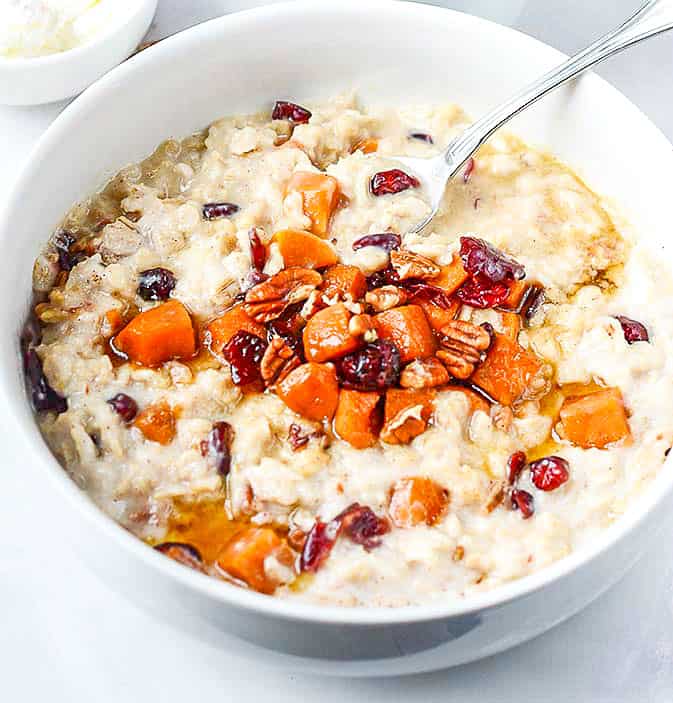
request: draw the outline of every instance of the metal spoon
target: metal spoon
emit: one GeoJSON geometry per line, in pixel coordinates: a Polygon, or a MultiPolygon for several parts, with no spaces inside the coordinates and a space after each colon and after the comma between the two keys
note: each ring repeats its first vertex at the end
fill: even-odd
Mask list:
{"type": "Polygon", "coordinates": [[[503,103],[493,109],[452,140],[443,152],[431,158],[393,157],[418,177],[429,196],[432,209],[429,215],[408,233],[418,233],[431,222],[437,212],[448,181],[457,174],[476,151],[491,135],[508,121],[551,91],[603,60],[635,44],[673,28],[673,0],[650,0],[621,25],[540,78],[532,83],[503,103]]]}

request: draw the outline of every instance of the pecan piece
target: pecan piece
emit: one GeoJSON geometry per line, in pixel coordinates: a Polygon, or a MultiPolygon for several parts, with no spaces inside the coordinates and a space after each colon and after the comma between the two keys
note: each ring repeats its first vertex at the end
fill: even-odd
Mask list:
{"type": "Polygon", "coordinates": [[[514,414],[510,407],[498,404],[494,404],[491,408],[490,413],[491,418],[496,428],[504,432],[508,432],[512,425],[514,414]]]}
{"type": "Polygon", "coordinates": [[[433,261],[427,257],[415,253],[407,250],[394,250],[390,252],[390,261],[400,280],[413,279],[419,279],[423,280],[435,278],[440,274],[440,267],[433,261]]]}
{"type": "Polygon", "coordinates": [[[475,370],[476,365],[481,362],[483,353],[487,351],[491,343],[491,336],[488,329],[463,320],[452,320],[440,329],[441,336],[440,340],[442,348],[436,354],[454,377],[463,380],[469,378],[475,370]]]}
{"type": "Polygon", "coordinates": [[[402,372],[400,378],[400,385],[404,388],[413,388],[417,389],[433,387],[448,383],[449,379],[449,374],[445,366],[437,359],[432,357],[427,359],[419,359],[412,362],[405,367],[402,372]]]}
{"type": "Polygon", "coordinates": [[[377,312],[381,312],[399,306],[404,305],[408,299],[408,293],[403,289],[393,285],[386,285],[375,289],[366,293],[365,298],[365,302],[369,304],[377,312]]]}
{"type": "Polygon", "coordinates": [[[260,372],[266,386],[271,386],[281,380],[291,371],[302,363],[295,352],[285,339],[279,336],[275,336],[270,341],[265,351],[260,363],[260,372]]]}
{"type": "Polygon", "coordinates": [[[265,323],[277,318],[291,305],[306,300],[322,281],[322,276],[314,270],[295,267],[291,267],[283,270],[249,289],[245,296],[245,302],[242,306],[247,315],[257,322],[265,323]]]}
{"type": "Polygon", "coordinates": [[[366,314],[355,314],[349,321],[348,326],[349,334],[355,337],[365,336],[373,330],[373,324],[371,316],[366,314]]]}
{"type": "Polygon", "coordinates": [[[486,512],[491,513],[496,508],[503,503],[506,492],[506,483],[503,481],[493,481],[490,486],[486,502],[484,506],[486,512]]]}

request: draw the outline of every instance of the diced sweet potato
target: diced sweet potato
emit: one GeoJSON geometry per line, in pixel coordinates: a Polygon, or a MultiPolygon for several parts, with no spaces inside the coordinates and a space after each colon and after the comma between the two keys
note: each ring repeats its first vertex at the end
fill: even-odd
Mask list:
{"type": "Polygon", "coordinates": [[[469,275],[464,268],[460,256],[455,254],[450,264],[441,267],[440,275],[432,280],[432,284],[444,290],[446,294],[450,295],[458,289],[467,279],[469,275]]]}
{"type": "Polygon", "coordinates": [[[528,288],[528,283],[523,280],[515,280],[511,285],[509,294],[503,306],[504,307],[514,310],[518,309],[525,293],[528,288]]]}
{"type": "Polygon", "coordinates": [[[322,362],[341,357],[359,348],[362,344],[362,339],[349,333],[349,322],[352,316],[344,304],[338,303],[317,312],[308,322],[303,333],[303,339],[305,355],[307,360],[317,362],[322,362]]]}
{"type": "Polygon", "coordinates": [[[334,423],[335,430],[340,437],[359,450],[372,446],[376,443],[381,423],[381,416],[379,403],[380,395],[375,392],[361,392],[353,390],[342,389],[340,393],[334,423]]]}
{"type": "Polygon", "coordinates": [[[169,444],[173,439],[176,433],[175,422],[175,416],[172,409],[164,400],[155,404],[148,406],[136,416],[133,425],[139,429],[147,439],[157,442],[164,445],[169,444]]]}
{"type": "Polygon", "coordinates": [[[246,314],[241,305],[236,305],[228,310],[221,316],[213,320],[207,325],[205,335],[205,341],[207,346],[215,355],[220,355],[224,347],[237,332],[243,330],[264,339],[266,338],[266,329],[263,325],[254,321],[246,314]]]}
{"type": "Polygon", "coordinates": [[[337,296],[344,298],[349,297],[352,301],[357,301],[365,295],[367,286],[366,278],[360,269],[355,266],[341,264],[337,264],[327,269],[323,276],[323,282],[321,286],[321,291],[329,298],[337,296]]]}
{"type": "Polygon", "coordinates": [[[442,517],[446,510],[449,502],[449,492],[428,477],[411,477],[398,480],[394,485],[390,496],[389,511],[392,520],[397,527],[407,528],[422,524],[432,526],[442,517]]]}
{"type": "Polygon", "coordinates": [[[194,356],[196,349],[195,333],[190,315],[184,305],[176,300],[170,300],[133,318],[113,339],[113,347],[132,361],[147,366],[155,366],[172,359],[186,359],[194,356]]]}
{"type": "Polygon", "coordinates": [[[474,413],[478,410],[484,411],[487,415],[490,413],[490,405],[485,399],[476,392],[467,388],[460,386],[446,386],[444,390],[462,393],[468,400],[470,408],[470,413],[474,413]]]}
{"type": "Polygon", "coordinates": [[[275,576],[265,568],[265,560],[269,557],[274,557],[277,561],[286,566],[291,566],[293,559],[293,554],[286,541],[275,533],[270,527],[249,527],[234,536],[224,547],[217,558],[217,566],[232,577],[244,582],[252,589],[262,593],[271,594],[280,583],[275,576]]]}
{"type": "Polygon", "coordinates": [[[502,334],[496,334],[494,342],[488,352],[486,360],[478,367],[472,376],[471,380],[495,400],[503,405],[511,405],[519,399],[539,381],[543,365],[540,359],[533,353],[521,347],[517,342],[502,334]]]}
{"type": "Polygon", "coordinates": [[[118,309],[114,308],[106,312],[104,315],[101,326],[101,331],[104,337],[109,337],[115,334],[123,327],[124,323],[123,317],[118,309]]]}
{"type": "Polygon", "coordinates": [[[330,244],[316,235],[300,230],[293,230],[289,229],[277,232],[273,239],[277,244],[283,259],[285,267],[297,267],[314,269],[334,265],[337,260],[337,254],[330,244]]]}
{"type": "Polygon", "coordinates": [[[438,331],[449,322],[455,319],[460,303],[457,301],[451,301],[451,307],[447,309],[434,304],[430,301],[419,299],[415,301],[423,310],[430,325],[433,330],[438,331]]]}
{"type": "Polygon", "coordinates": [[[304,172],[299,171],[294,173],[287,186],[286,193],[297,192],[302,193],[304,214],[311,220],[311,232],[322,237],[326,235],[332,214],[338,203],[340,189],[338,182],[334,177],[322,173],[304,172]]]}
{"type": "Polygon", "coordinates": [[[519,333],[521,329],[521,318],[517,313],[503,312],[502,314],[502,324],[503,332],[507,337],[513,341],[517,341],[519,333]]]}
{"type": "Polygon", "coordinates": [[[380,435],[382,440],[390,444],[406,444],[416,437],[424,432],[434,408],[435,391],[431,389],[406,389],[402,390],[391,388],[386,393],[384,416],[384,424],[380,435]]]}
{"type": "Polygon", "coordinates": [[[436,348],[436,341],[422,308],[418,305],[407,305],[388,310],[377,314],[373,318],[376,330],[380,338],[393,342],[399,350],[402,364],[407,363],[417,358],[422,358],[433,355],[436,348]]]}
{"type": "Polygon", "coordinates": [[[378,149],[378,139],[370,137],[359,140],[351,149],[351,154],[358,150],[365,154],[375,153],[378,149]]]}
{"type": "Polygon", "coordinates": [[[584,448],[594,447],[601,448],[630,436],[630,431],[622,395],[618,388],[610,388],[578,397],[570,397],[565,400],[560,410],[560,418],[565,438],[572,443],[584,448]]]}
{"type": "Polygon", "coordinates": [[[319,421],[332,419],[337,407],[339,392],[335,369],[332,364],[321,364],[310,362],[301,365],[292,371],[276,385],[276,393],[291,409],[309,420],[319,421]]]}

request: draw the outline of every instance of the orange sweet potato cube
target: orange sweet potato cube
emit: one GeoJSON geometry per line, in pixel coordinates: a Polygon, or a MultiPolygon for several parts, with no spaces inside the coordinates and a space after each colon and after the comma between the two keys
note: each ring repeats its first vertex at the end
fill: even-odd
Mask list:
{"type": "Polygon", "coordinates": [[[133,362],[147,366],[156,366],[171,359],[186,359],[194,356],[196,349],[195,333],[190,315],[184,305],[176,300],[170,300],[136,316],[113,338],[113,348],[133,362]]]}
{"type": "Polygon", "coordinates": [[[170,443],[173,439],[176,433],[175,422],[175,416],[172,409],[164,400],[155,404],[148,406],[139,413],[132,424],[139,429],[147,439],[165,445],[170,443]]]}
{"type": "Polygon", "coordinates": [[[423,310],[430,325],[433,330],[439,331],[449,322],[455,319],[460,303],[452,299],[450,308],[443,308],[435,304],[428,300],[419,299],[414,302],[419,305],[423,310]]]}
{"type": "Polygon", "coordinates": [[[449,502],[449,492],[430,478],[417,476],[399,479],[394,485],[390,495],[389,512],[392,520],[397,527],[407,528],[422,524],[432,526],[442,517],[446,510],[449,502]]]}
{"type": "Polygon", "coordinates": [[[517,310],[529,286],[528,282],[521,280],[515,280],[511,285],[509,295],[502,306],[513,310],[517,310]]]}
{"type": "Polygon", "coordinates": [[[484,411],[488,416],[490,412],[490,405],[485,399],[476,392],[462,386],[446,386],[443,390],[463,393],[462,394],[467,398],[471,414],[479,410],[484,411]]]}
{"type": "Polygon", "coordinates": [[[307,360],[317,362],[323,362],[341,357],[359,348],[363,343],[361,338],[351,335],[349,331],[349,322],[352,316],[350,312],[341,302],[321,310],[311,317],[304,329],[303,338],[305,355],[307,360]]]}
{"type": "Polygon", "coordinates": [[[384,424],[380,435],[382,440],[390,444],[408,444],[413,439],[424,432],[434,408],[435,391],[431,389],[401,389],[390,388],[386,393],[384,413],[384,424]]]}
{"type": "Polygon", "coordinates": [[[513,341],[517,341],[519,333],[521,329],[521,318],[518,314],[510,312],[501,312],[502,320],[502,324],[503,332],[507,337],[513,341]]]}
{"type": "Polygon", "coordinates": [[[282,565],[291,566],[293,558],[292,552],[286,541],[275,533],[270,527],[249,527],[235,535],[224,547],[217,557],[217,567],[234,578],[244,582],[255,591],[271,595],[280,583],[265,567],[265,560],[269,557],[275,557],[282,565]]]}
{"type": "Polygon", "coordinates": [[[565,438],[574,444],[584,448],[596,447],[601,448],[630,436],[630,430],[622,395],[618,388],[608,388],[587,395],[567,398],[560,409],[560,418],[565,438]]]}
{"type": "Polygon", "coordinates": [[[360,151],[365,154],[375,153],[378,149],[378,139],[370,137],[359,140],[351,149],[351,153],[358,151],[360,151]]]}
{"type": "Polygon", "coordinates": [[[333,265],[337,260],[337,255],[334,249],[329,243],[313,234],[300,230],[293,230],[289,229],[279,231],[274,235],[273,240],[277,244],[286,268],[295,267],[315,269],[333,265]]]}
{"type": "Polygon", "coordinates": [[[476,370],[470,379],[495,400],[503,405],[509,406],[521,398],[539,376],[542,370],[543,365],[540,359],[533,353],[520,346],[517,342],[502,334],[497,334],[485,360],[476,370]]]}
{"type": "Polygon", "coordinates": [[[417,358],[424,358],[433,355],[436,349],[436,341],[425,314],[419,305],[406,305],[381,312],[373,317],[375,327],[379,337],[394,343],[400,352],[401,360],[403,364],[407,363],[417,358]]]}
{"type": "Polygon", "coordinates": [[[354,390],[342,389],[340,393],[334,421],[335,430],[340,437],[357,449],[363,449],[371,446],[376,443],[381,424],[380,402],[380,395],[375,392],[362,392],[354,390]]]}
{"type": "Polygon", "coordinates": [[[205,332],[205,342],[207,346],[213,354],[218,355],[222,353],[223,349],[233,336],[239,331],[245,331],[264,339],[266,338],[266,329],[263,325],[255,321],[247,315],[241,305],[236,305],[228,310],[219,317],[211,321],[207,326],[205,332]]]}
{"type": "Polygon", "coordinates": [[[448,295],[453,294],[467,279],[470,275],[465,271],[460,255],[455,254],[450,264],[441,267],[440,275],[431,280],[432,284],[442,289],[448,295]]]}
{"type": "Polygon", "coordinates": [[[315,421],[332,420],[337,409],[339,391],[336,373],[333,365],[308,362],[297,367],[282,379],[276,386],[276,392],[289,408],[306,418],[315,421]]]}
{"type": "Polygon", "coordinates": [[[321,290],[328,298],[332,298],[336,296],[343,298],[349,297],[352,301],[357,301],[365,295],[367,286],[366,278],[360,269],[355,266],[341,264],[337,264],[327,269],[323,276],[323,282],[321,286],[321,290]]]}
{"type": "Polygon", "coordinates": [[[325,236],[328,230],[330,219],[338,203],[340,191],[338,181],[333,177],[322,173],[306,172],[298,171],[293,174],[286,188],[286,194],[293,192],[298,192],[302,194],[304,214],[311,220],[311,231],[316,235],[325,236]]]}

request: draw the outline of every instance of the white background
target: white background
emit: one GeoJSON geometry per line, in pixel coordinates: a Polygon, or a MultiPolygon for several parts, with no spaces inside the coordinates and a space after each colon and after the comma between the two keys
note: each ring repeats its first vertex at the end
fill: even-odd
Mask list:
{"type": "MultiPolygon", "coordinates": [[[[673,543],[653,544],[644,560],[616,587],[576,617],[547,634],[512,651],[475,664],[427,675],[395,679],[350,680],[309,676],[266,668],[263,661],[247,661],[232,651],[217,650],[169,628],[129,604],[93,576],[78,562],[51,524],[49,498],[34,467],[17,465],[11,456],[3,456],[0,513],[0,701],[90,702],[95,703],[149,701],[310,701],[314,702],[377,701],[488,703],[504,701],[519,702],[671,703],[673,699],[673,543]]],[[[618,22],[639,4],[639,0],[436,0],[440,4],[478,14],[516,27],[570,53],[618,22]]],[[[600,69],[601,73],[625,92],[673,139],[673,33],[631,50],[600,69]]],[[[0,192],[5,192],[33,143],[64,105],[34,108],[0,108],[0,192]]],[[[160,38],[202,20],[260,3],[243,0],[162,0],[149,38],[160,38]]],[[[35,203],[49,195],[35,193],[35,203]]]]}

